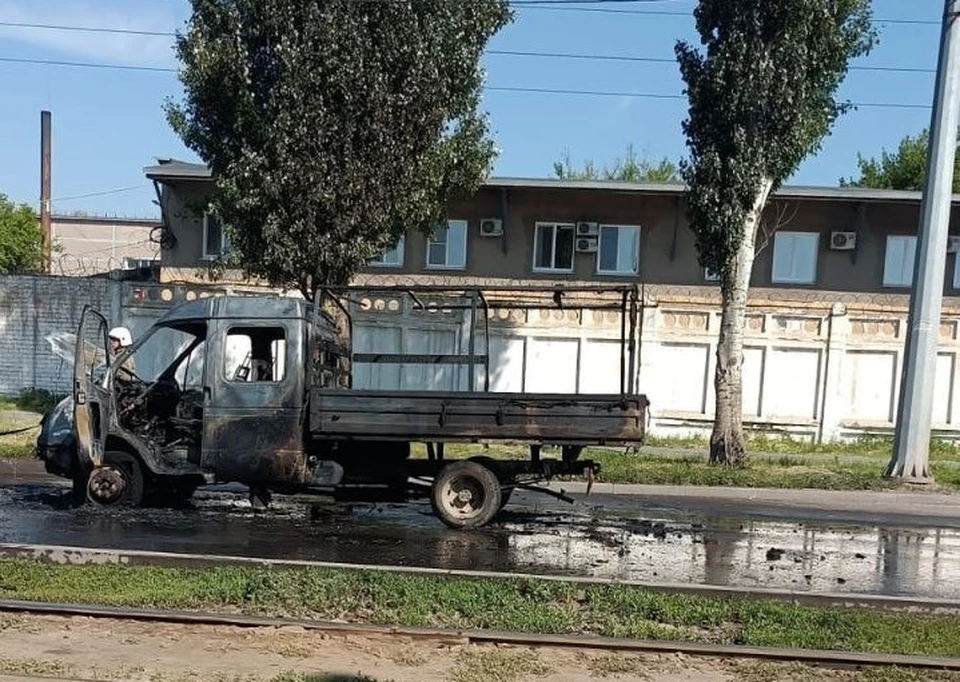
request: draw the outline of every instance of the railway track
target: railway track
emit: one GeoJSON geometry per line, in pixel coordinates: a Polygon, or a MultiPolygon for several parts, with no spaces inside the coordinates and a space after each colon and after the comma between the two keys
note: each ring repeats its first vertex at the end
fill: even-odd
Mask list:
{"type": "Polygon", "coordinates": [[[183,553],[14,543],[0,543],[0,558],[26,559],[54,564],[106,564],[201,569],[220,566],[263,567],[294,569],[310,568],[383,572],[416,575],[468,578],[522,579],[590,585],[607,584],[627,585],[654,592],[725,599],[738,598],[784,602],[802,606],[837,607],[894,611],[960,614],[960,599],[944,599],[908,596],[864,594],[845,592],[823,592],[736,587],[716,585],[625,580],[593,577],[401,566],[328,562],[221,555],[183,553]]]}
{"type": "Polygon", "coordinates": [[[484,630],[383,626],[325,621],[200,612],[0,600],[0,612],[45,616],[80,617],[160,623],[253,628],[295,627],[310,631],[339,635],[398,637],[453,644],[505,644],[545,648],[558,648],[643,653],[681,653],[689,656],[801,663],[831,667],[867,666],[876,667],[894,667],[918,670],[960,671],[960,658],[868,653],[840,651],[789,649],[672,641],[637,640],[581,635],[552,635],[484,630]]]}

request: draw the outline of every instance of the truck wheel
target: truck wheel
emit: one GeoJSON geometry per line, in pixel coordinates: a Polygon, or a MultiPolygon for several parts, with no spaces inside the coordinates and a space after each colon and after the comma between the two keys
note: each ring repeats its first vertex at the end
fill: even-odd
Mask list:
{"type": "Polygon", "coordinates": [[[445,466],[434,481],[431,491],[431,501],[434,513],[444,523],[452,528],[458,529],[480,527],[489,522],[501,508],[501,492],[500,483],[496,475],[489,469],[474,461],[459,461],[445,466]]]}
{"type": "Polygon", "coordinates": [[[135,457],[125,452],[115,451],[105,452],[103,465],[90,471],[86,488],[87,498],[95,504],[102,506],[114,506],[135,507],[142,505],[144,494],[144,479],[142,467],[135,457]]]}
{"type": "Polygon", "coordinates": [[[510,487],[501,487],[501,496],[500,509],[503,509],[508,503],[512,495],[514,488],[510,487]]]}

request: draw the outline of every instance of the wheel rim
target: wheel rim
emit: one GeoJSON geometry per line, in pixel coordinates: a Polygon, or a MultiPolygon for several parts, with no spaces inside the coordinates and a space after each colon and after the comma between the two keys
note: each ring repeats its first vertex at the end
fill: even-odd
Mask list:
{"type": "Polygon", "coordinates": [[[441,500],[445,511],[452,516],[461,519],[471,519],[482,513],[487,498],[482,483],[470,476],[459,476],[450,480],[444,487],[441,500]]]}
{"type": "Polygon", "coordinates": [[[97,503],[107,505],[114,504],[122,500],[130,485],[129,475],[120,465],[107,464],[92,471],[88,481],[87,490],[91,499],[97,503]]]}

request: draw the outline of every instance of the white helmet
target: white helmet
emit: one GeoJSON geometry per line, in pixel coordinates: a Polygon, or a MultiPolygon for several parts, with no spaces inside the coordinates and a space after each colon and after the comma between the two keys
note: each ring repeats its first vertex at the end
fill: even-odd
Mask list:
{"type": "Polygon", "coordinates": [[[121,347],[126,347],[132,345],[132,336],[129,330],[126,327],[120,326],[110,330],[108,335],[110,339],[114,339],[118,341],[121,347]]]}

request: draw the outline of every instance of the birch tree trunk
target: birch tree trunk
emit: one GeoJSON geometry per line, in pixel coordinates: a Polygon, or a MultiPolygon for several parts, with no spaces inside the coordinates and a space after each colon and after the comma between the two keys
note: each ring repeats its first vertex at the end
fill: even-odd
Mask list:
{"type": "Polygon", "coordinates": [[[746,308],[748,291],[755,254],[756,237],[763,210],[772,186],[772,180],[764,179],[759,189],[752,209],[744,226],[743,239],[727,274],[721,281],[722,314],[716,357],[717,361],[714,383],[716,400],[714,425],[710,443],[710,463],[742,465],[746,458],[742,419],[742,380],[743,340],[746,321],[746,308]]]}

